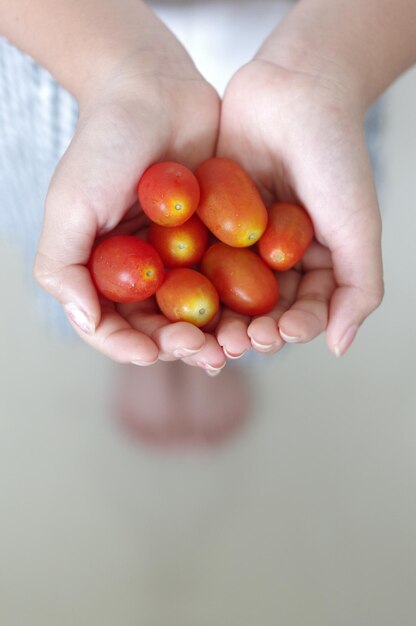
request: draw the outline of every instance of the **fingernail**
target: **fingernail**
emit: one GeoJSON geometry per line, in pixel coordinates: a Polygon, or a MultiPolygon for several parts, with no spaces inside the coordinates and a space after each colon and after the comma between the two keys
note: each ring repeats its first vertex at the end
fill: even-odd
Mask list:
{"type": "Polygon", "coordinates": [[[201,349],[202,348],[194,349],[190,349],[186,348],[180,347],[175,350],[174,349],[173,356],[176,358],[183,358],[191,356],[197,354],[201,349]]]}
{"type": "Polygon", "coordinates": [[[93,335],[95,331],[95,326],[91,320],[85,312],[80,309],[77,305],[71,303],[64,306],[64,308],[69,319],[81,330],[85,333],[89,335],[93,335]]]}
{"type": "Polygon", "coordinates": [[[242,353],[238,354],[232,354],[227,351],[225,347],[223,347],[223,351],[226,357],[230,359],[238,359],[245,355],[248,351],[249,350],[244,350],[242,353]]]}
{"type": "Polygon", "coordinates": [[[198,366],[205,370],[205,371],[209,376],[214,377],[218,375],[222,370],[225,367],[226,363],[222,366],[218,368],[215,368],[208,364],[204,362],[200,362],[199,361],[198,366]]]}
{"type": "Polygon", "coordinates": [[[263,344],[256,341],[252,338],[251,337],[251,342],[253,347],[263,351],[269,351],[275,347],[275,344],[263,344]]]}
{"type": "Polygon", "coordinates": [[[355,338],[358,330],[358,326],[352,324],[348,329],[334,348],[334,352],[337,357],[342,357],[351,345],[355,338]]]}
{"type": "Polygon", "coordinates": [[[300,337],[288,335],[279,329],[280,336],[281,336],[283,340],[287,343],[295,343],[300,341],[301,339],[300,337]]]}
{"type": "Polygon", "coordinates": [[[218,369],[214,369],[210,370],[208,369],[205,370],[208,376],[211,377],[215,377],[219,375],[221,373],[222,369],[222,368],[218,369]]]}
{"type": "Polygon", "coordinates": [[[137,360],[130,362],[134,365],[139,366],[150,366],[154,364],[159,360],[157,359],[153,360],[155,361],[148,362],[150,361],[137,360]]]}

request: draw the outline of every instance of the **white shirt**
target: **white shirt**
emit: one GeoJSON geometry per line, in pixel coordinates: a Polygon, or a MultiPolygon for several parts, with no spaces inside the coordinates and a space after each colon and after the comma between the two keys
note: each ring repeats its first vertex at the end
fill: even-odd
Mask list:
{"type": "Polygon", "coordinates": [[[226,85],[233,74],[253,57],[264,40],[293,6],[293,2],[285,0],[152,0],[148,3],[167,26],[171,29],[188,51],[198,68],[205,77],[218,91],[222,95],[226,85]]]}

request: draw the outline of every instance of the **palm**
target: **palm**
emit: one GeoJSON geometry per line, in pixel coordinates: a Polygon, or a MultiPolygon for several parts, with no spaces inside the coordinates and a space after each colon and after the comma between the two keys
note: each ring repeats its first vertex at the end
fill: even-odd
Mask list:
{"type": "MultiPolygon", "coordinates": [[[[127,139],[119,153],[114,154],[113,159],[117,166],[104,180],[103,197],[107,197],[107,189],[125,189],[125,195],[114,196],[109,203],[112,219],[109,223],[109,212],[101,225],[100,234],[109,235],[109,226],[117,225],[110,230],[111,234],[133,234],[145,238],[148,221],[136,199],[137,180],[150,163],[166,160],[178,161],[192,168],[213,154],[217,131],[217,105],[216,96],[202,80],[190,84],[186,82],[175,86],[175,97],[180,104],[179,109],[173,113],[172,108],[165,112],[162,107],[158,112],[159,128],[159,141],[148,141],[149,153],[142,150],[147,141],[138,141],[132,129],[137,128],[139,120],[135,119],[135,110],[127,114],[123,111],[116,125],[118,138],[124,135],[127,139]]],[[[147,302],[130,305],[116,305],[102,301],[102,313],[114,321],[121,318],[135,330],[154,339],[159,349],[159,358],[163,360],[183,358],[190,364],[205,362],[217,367],[223,364],[223,353],[214,338],[189,324],[171,324],[158,310],[155,299],[151,298],[147,302]],[[197,358],[191,353],[199,349],[197,358]]],[[[146,126],[141,118],[140,125],[146,126]]]]}

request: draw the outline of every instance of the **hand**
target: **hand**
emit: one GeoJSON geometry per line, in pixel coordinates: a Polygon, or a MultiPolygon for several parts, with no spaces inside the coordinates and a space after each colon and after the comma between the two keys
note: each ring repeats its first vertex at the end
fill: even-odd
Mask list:
{"type": "Polygon", "coordinates": [[[226,311],[217,329],[217,338],[227,354],[238,356],[251,347],[262,352],[276,352],[287,342],[308,342],[326,329],[328,347],[339,356],[347,350],[364,319],[380,304],[383,294],[381,247],[381,224],[376,194],[363,134],[363,111],[347,82],[330,80],[326,76],[280,66],[268,60],[258,58],[241,69],[230,82],[223,101],[218,150],[219,155],[237,159],[255,180],[268,204],[274,199],[299,202],[306,207],[314,223],[316,239],[297,269],[277,275],[282,293],[276,309],[266,316],[251,320],[226,311]]]}
{"type": "Polygon", "coordinates": [[[113,233],[142,233],[148,223],[136,200],[136,188],[138,180],[149,165],[158,160],[176,160],[192,168],[214,153],[219,118],[219,101],[216,93],[202,78],[183,49],[170,32],[161,25],[157,43],[159,53],[144,48],[136,52],[95,89],[89,84],[86,102],[80,101],[80,119],[73,141],[56,170],[47,196],[44,225],[34,270],[36,278],[45,289],[62,303],[75,329],[90,345],[116,361],[148,365],[158,359],[169,360],[183,357],[188,363],[216,369],[224,365],[224,354],[213,337],[186,323],[171,324],[158,312],[153,301],[134,305],[116,305],[98,297],[86,266],[96,238],[113,233]]]}

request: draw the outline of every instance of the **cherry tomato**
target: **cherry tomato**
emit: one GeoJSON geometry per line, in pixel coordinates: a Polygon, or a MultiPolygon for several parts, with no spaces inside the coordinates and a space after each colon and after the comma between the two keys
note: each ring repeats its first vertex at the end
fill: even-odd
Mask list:
{"type": "Polygon", "coordinates": [[[272,269],[281,271],[288,270],[301,260],[314,235],[313,225],[311,220],[305,209],[298,205],[286,203],[274,203],[269,210],[269,224],[264,234],[258,243],[258,250],[260,255],[263,259],[272,269]]]}
{"type": "Polygon", "coordinates": [[[156,293],[156,299],[162,313],[171,321],[187,321],[199,327],[204,326],[212,320],[218,311],[219,307],[219,299],[217,291],[209,280],[202,274],[192,269],[186,268],[177,268],[169,271],[163,284],[156,293]]]}
{"type": "Polygon", "coordinates": [[[254,183],[242,167],[232,160],[221,158],[211,158],[200,165],[195,173],[200,185],[201,193],[201,198],[198,210],[198,215],[209,229],[218,239],[227,244],[236,247],[245,247],[250,246],[257,242],[266,229],[268,216],[266,208],[254,183]]]}
{"type": "Polygon", "coordinates": [[[164,277],[164,270],[162,261],[158,253],[150,244],[135,237],[126,235],[120,235],[104,239],[93,251],[89,263],[89,268],[95,285],[98,291],[107,298],[115,302],[134,302],[141,301],[153,295],[162,284],[164,277]]]}
{"type": "Polygon", "coordinates": [[[233,248],[222,243],[216,243],[207,250],[202,260],[201,267],[204,274],[210,279],[217,290],[221,301],[229,308],[236,312],[249,316],[262,315],[267,313],[276,305],[279,293],[278,285],[275,275],[256,253],[250,250],[233,248]]]}
{"type": "Polygon", "coordinates": [[[144,173],[138,184],[137,193],[143,210],[150,220],[162,226],[171,226],[180,225],[190,218],[197,208],[200,197],[200,191],[198,182],[194,174],[186,166],[173,162],[161,162],[150,166],[144,173]]]}
{"type": "Polygon", "coordinates": [[[207,229],[197,215],[193,215],[189,220],[182,225],[168,228],[152,223],[149,229],[148,240],[155,248],[159,253],[165,266],[170,268],[175,267],[190,267],[198,263],[208,246],[208,240],[209,234],[207,229]]]}

